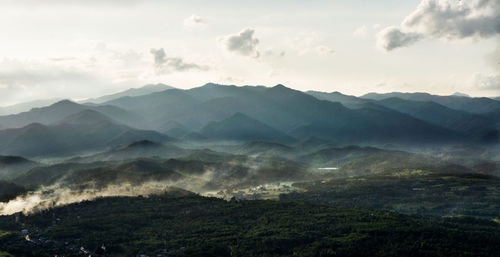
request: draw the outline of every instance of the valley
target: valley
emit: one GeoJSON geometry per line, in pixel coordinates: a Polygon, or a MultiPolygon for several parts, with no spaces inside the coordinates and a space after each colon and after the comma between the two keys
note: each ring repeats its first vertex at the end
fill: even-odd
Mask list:
{"type": "Polygon", "coordinates": [[[302,92],[279,85],[274,87],[209,85],[185,90],[160,85],[147,87],[142,95],[137,89],[79,103],[66,100],[25,112],[0,117],[0,229],[0,256],[361,256],[495,256],[500,250],[500,162],[498,104],[493,99],[396,94],[355,97],[338,93],[302,92]]]}

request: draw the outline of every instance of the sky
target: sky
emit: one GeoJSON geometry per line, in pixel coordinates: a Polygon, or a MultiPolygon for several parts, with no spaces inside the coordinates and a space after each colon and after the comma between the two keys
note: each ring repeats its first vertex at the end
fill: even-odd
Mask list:
{"type": "Polygon", "coordinates": [[[193,0],[171,1],[149,0],[0,0],[0,107],[36,99],[65,98],[82,100],[152,83],[162,83],[180,88],[192,88],[211,82],[223,84],[272,86],[280,83],[298,90],[336,91],[357,96],[372,92],[425,92],[444,95],[460,92],[475,96],[500,96],[500,0],[442,1],[426,0],[336,1],[314,0],[265,0],[245,1],[223,0],[193,0]]]}

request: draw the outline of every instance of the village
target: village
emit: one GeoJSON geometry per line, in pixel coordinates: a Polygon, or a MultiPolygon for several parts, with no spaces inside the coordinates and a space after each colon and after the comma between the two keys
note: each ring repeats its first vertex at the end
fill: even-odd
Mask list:
{"type": "Polygon", "coordinates": [[[279,199],[279,195],[299,191],[300,189],[293,186],[293,182],[279,182],[275,183],[271,183],[257,186],[253,187],[233,189],[233,188],[224,189],[216,192],[207,192],[202,195],[213,197],[221,198],[227,200],[246,200],[269,199],[279,199]]]}

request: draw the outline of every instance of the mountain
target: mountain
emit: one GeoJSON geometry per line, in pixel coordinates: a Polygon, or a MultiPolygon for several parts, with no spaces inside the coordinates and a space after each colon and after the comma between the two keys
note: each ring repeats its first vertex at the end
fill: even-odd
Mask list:
{"type": "MultiPolygon", "coordinates": [[[[166,132],[172,130],[172,124],[177,124],[175,133],[186,137],[196,131],[201,131],[205,125],[213,121],[221,121],[229,118],[237,113],[241,113],[292,137],[300,140],[313,136],[336,143],[345,143],[402,142],[406,143],[417,142],[422,143],[429,142],[436,143],[463,140],[456,132],[417,119],[408,115],[372,103],[373,101],[366,100],[366,104],[357,109],[349,109],[340,103],[322,100],[308,94],[279,85],[270,88],[262,87],[242,87],[208,84],[201,87],[185,90],[173,89],[144,96],[120,98],[106,103],[137,113],[145,117],[152,128],[162,132],[166,132]]],[[[262,136],[254,138],[245,136],[252,141],[259,140],[262,136]]]]}
{"type": "Polygon", "coordinates": [[[2,124],[2,129],[11,128],[20,128],[32,123],[38,123],[46,125],[56,122],[76,113],[86,110],[94,110],[109,116],[118,121],[132,127],[141,127],[145,125],[143,119],[136,114],[127,111],[118,107],[109,105],[93,106],[78,104],[68,100],[63,100],[49,106],[31,109],[30,111],[12,115],[0,116],[0,124],[2,124]]]}
{"type": "Polygon", "coordinates": [[[347,146],[345,147],[333,147],[324,149],[298,157],[299,160],[305,163],[311,168],[322,168],[331,167],[338,168],[337,175],[350,176],[357,175],[355,176],[379,173],[388,173],[399,172],[404,169],[427,169],[435,167],[441,167],[444,163],[439,159],[417,154],[400,151],[388,150],[372,147],[347,146]]]}
{"type": "Polygon", "coordinates": [[[93,99],[86,100],[85,102],[96,103],[98,104],[124,97],[131,96],[129,97],[147,95],[153,93],[163,91],[170,89],[174,89],[174,87],[159,83],[160,84],[151,84],[138,88],[131,88],[127,90],[117,93],[108,95],[93,99]]]}
{"type": "Polygon", "coordinates": [[[237,112],[232,116],[221,121],[214,121],[209,123],[200,130],[200,133],[210,139],[223,140],[246,141],[254,141],[259,140],[277,142],[292,142],[294,139],[279,131],[265,124],[242,113],[237,112]]]}
{"type": "Polygon", "coordinates": [[[470,95],[463,93],[459,92],[455,92],[455,93],[451,95],[455,96],[466,97],[470,97],[470,95]]]}
{"type": "Polygon", "coordinates": [[[2,130],[0,132],[0,141],[2,144],[0,147],[0,154],[18,155],[30,157],[37,156],[66,156],[82,152],[101,150],[105,148],[122,144],[129,144],[133,142],[145,139],[153,141],[160,141],[170,140],[167,136],[151,131],[133,129],[114,120],[94,110],[84,110],[55,123],[49,125],[45,125],[38,123],[33,123],[21,128],[2,130]]]}
{"type": "Polygon", "coordinates": [[[55,103],[61,100],[62,99],[45,99],[43,100],[36,100],[17,104],[8,106],[0,107],[0,115],[6,115],[15,114],[28,111],[34,108],[37,108],[50,105],[55,103]]]}
{"type": "Polygon", "coordinates": [[[183,90],[177,89],[172,89],[163,91],[147,95],[134,97],[128,96],[109,101],[104,104],[117,106],[123,109],[131,111],[140,115],[153,127],[159,130],[159,128],[170,120],[176,120],[172,118],[184,114],[185,110],[200,103],[200,101],[187,93],[183,90]],[[165,118],[170,116],[170,119],[165,118]]]}
{"type": "Polygon", "coordinates": [[[325,100],[333,102],[338,102],[349,108],[358,108],[364,105],[368,100],[349,95],[345,95],[339,92],[334,92],[328,93],[316,91],[307,91],[306,93],[315,97],[321,100],[325,100]]]}
{"type": "Polygon", "coordinates": [[[434,102],[426,101],[417,101],[405,100],[393,97],[378,101],[376,103],[397,111],[408,114],[416,118],[433,124],[442,126],[460,132],[468,134],[472,134],[488,128],[492,128],[494,125],[494,120],[485,115],[472,114],[467,112],[455,110],[434,102]]]}
{"type": "Polygon", "coordinates": [[[494,99],[484,97],[476,98],[452,95],[450,96],[445,96],[433,95],[426,93],[406,93],[395,92],[391,93],[381,94],[375,93],[371,93],[361,96],[361,98],[368,99],[377,100],[381,100],[389,98],[396,97],[402,99],[416,101],[431,101],[445,106],[452,109],[478,114],[485,113],[492,111],[496,109],[500,108],[500,101],[492,100],[494,99]]]}
{"type": "Polygon", "coordinates": [[[143,140],[137,141],[125,146],[119,146],[107,151],[93,155],[82,157],[77,157],[72,159],[71,161],[82,162],[109,161],[113,161],[122,160],[143,158],[147,157],[170,158],[178,157],[187,153],[187,151],[172,144],[166,143],[161,143],[150,141],[151,140],[143,140]]]}
{"type": "Polygon", "coordinates": [[[15,183],[27,186],[42,185],[50,185],[54,183],[59,183],[62,185],[69,185],[83,187],[89,185],[94,188],[108,185],[125,183],[138,184],[150,181],[177,180],[182,178],[182,175],[170,169],[163,164],[163,161],[159,161],[150,159],[139,159],[130,161],[118,162],[103,162],[81,163],[74,163],[70,162],[41,167],[37,167],[20,174],[12,179],[15,183]]]}
{"type": "Polygon", "coordinates": [[[326,140],[312,136],[302,140],[294,145],[293,146],[296,150],[297,151],[303,153],[307,153],[313,151],[317,151],[325,148],[332,147],[335,145],[326,140]]]}

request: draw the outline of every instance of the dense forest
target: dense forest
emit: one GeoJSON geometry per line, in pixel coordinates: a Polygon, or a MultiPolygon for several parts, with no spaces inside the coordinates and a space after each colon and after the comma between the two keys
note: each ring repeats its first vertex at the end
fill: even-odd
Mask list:
{"type": "Polygon", "coordinates": [[[166,194],[147,197],[119,197],[105,198],[73,204],[48,210],[30,216],[16,215],[0,217],[0,249],[16,256],[81,256],[91,254],[106,256],[134,256],[142,253],[151,256],[497,256],[500,251],[500,224],[489,220],[470,218],[440,218],[428,216],[398,214],[394,212],[342,207],[330,207],[294,201],[255,200],[251,201],[224,200],[199,196],[183,191],[176,191],[166,194]],[[31,241],[27,241],[20,233],[28,233],[31,241]]]}

